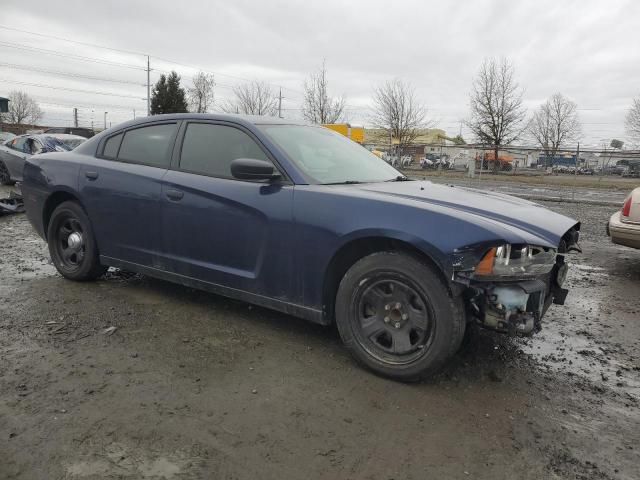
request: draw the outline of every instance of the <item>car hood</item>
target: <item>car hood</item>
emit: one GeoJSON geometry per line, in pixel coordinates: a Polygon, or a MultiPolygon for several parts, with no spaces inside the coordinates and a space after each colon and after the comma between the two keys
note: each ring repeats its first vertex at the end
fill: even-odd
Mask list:
{"type": "Polygon", "coordinates": [[[360,189],[374,195],[422,202],[433,205],[440,206],[492,220],[524,231],[546,240],[550,245],[557,246],[565,233],[573,227],[580,224],[576,220],[556,213],[538,204],[522,199],[508,195],[469,188],[438,184],[427,181],[404,181],[354,185],[360,189]]]}

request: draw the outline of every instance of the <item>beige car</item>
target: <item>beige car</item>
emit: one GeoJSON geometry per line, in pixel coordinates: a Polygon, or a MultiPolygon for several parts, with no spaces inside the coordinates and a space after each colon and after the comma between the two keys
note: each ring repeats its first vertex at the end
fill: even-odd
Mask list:
{"type": "Polygon", "coordinates": [[[607,228],[607,233],[611,238],[613,243],[635,248],[640,249],[640,187],[634,189],[626,199],[621,210],[613,214],[610,219],[607,228]]]}

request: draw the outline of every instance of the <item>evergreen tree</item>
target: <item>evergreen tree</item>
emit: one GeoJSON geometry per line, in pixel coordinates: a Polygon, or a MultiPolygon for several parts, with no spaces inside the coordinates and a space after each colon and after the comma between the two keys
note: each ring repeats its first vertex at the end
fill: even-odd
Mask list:
{"type": "Polygon", "coordinates": [[[180,76],[173,70],[168,77],[163,74],[153,88],[151,102],[151,114],[184,113],[188,111],[185,91],[180,85],[180,76]]]}

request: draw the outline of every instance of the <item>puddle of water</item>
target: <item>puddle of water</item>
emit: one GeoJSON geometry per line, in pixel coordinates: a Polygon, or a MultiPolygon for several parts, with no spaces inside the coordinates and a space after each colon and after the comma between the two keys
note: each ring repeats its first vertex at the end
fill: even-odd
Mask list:
{"type": "Polygon", "coordinates": [[[145,461],[137,468],[144,477],[158,477],[168,479],[173,478],[181,472],[181,467],[174,463],[163,457],[162,457],[149,461],[145,461]]]}
{"type": "Polygon", "coordinates": [[[72,477],[80,477],[103,476],[110,473],[113,473],[113,466],[108,462],[104,460],[97,460],[93,461],[82,461],[72,464],[67,467],[67,474],[72,477]]]}
{"type": "Polygon", "coordinates": [[[543,327],[541,332],[523,346],[522,350],[542,364],[553,370],[571,374],[588,380],[596,386],[611,389],[623,394],[628,394],[640,400],[640,374],[619,360],[615,353],[618,349],[615,344],[608,343],[609,337],[605,328],[607,324],[600,319],[610,314],[609,308],[611,299],[606,297],[606,290],[575,286],[586,273],[590,276],[608,276],[604,268],[589,265],[573,264],[569,278],[570,294],[564,307],[552,306],[543,320],[543,327]]]}
{"type": "Polygon", "coordinates": [[[170,480],[179,476],[183,473],[183,461],[172,460],[164,456],[156,456],[152,457],[144,452],[132,452],[121,444],[112,444],[105,447],[105,453],[103,458],[97,458],[90,460],[82,460],[71,464],[66,467],[67,473],[70,478],[79,478],[113,476],[111,475],[138,478],[158,478],[170,480]]]}

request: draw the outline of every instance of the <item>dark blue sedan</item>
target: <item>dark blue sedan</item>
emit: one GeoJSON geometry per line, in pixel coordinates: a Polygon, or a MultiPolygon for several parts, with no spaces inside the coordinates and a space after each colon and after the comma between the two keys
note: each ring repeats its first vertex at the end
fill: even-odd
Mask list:
{"type": "Polygon", "coordinates": [[[566,275],[565,253],[577,249],[579,223],[532,203],[507,196],[411,180],[357,144],[325,128],[260,117],[184,114],[156,116],[125,123],[95,136],[71,152],[37,155],[26,163],[22,188],[29,221],[48,243],[53,262],[63,276],[72,280],[92,280],[103,274],[109,265],[254,303],[326,325],[335,322],[344,343],[360,363],[382,375],[408,381],[431,375],[458,349],[470,321],[501,332],[528,335],[540,328],[542,315],[552,303],[563,303],[568,291],[561,286],[566,275]]]}

